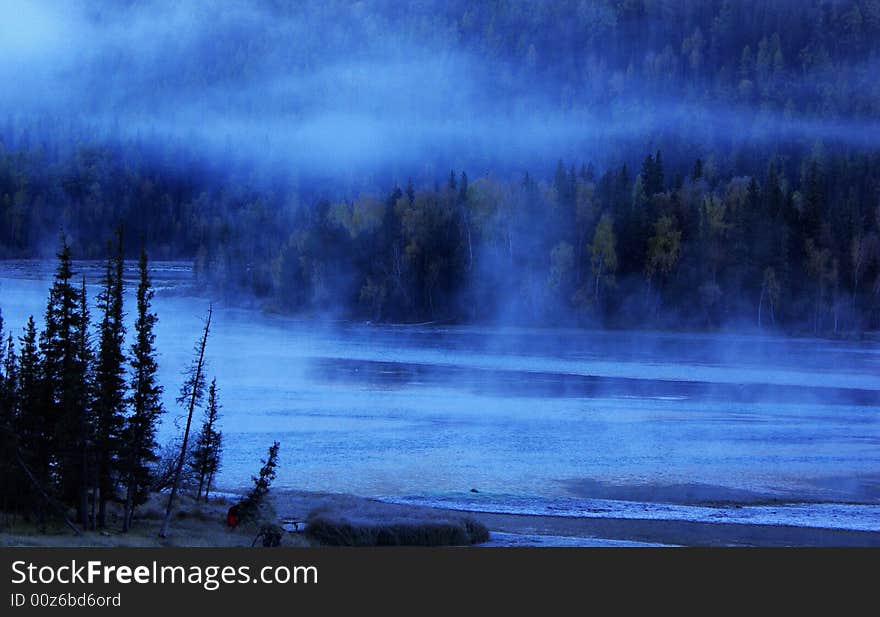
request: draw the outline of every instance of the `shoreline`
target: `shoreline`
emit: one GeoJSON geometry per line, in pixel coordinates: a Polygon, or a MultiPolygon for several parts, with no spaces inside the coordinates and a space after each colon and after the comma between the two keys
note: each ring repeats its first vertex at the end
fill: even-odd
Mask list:
{"type": "MultiPolygon", "coordinates": [[[[218,305],[234,310],[252,310],[264,316],[312,325],[316,324],[347,327],[370,327],[395,329],[436,327],[445,328],[512,329],[524,332],[552,333],[566,332],[610,334],[631,332],[651,336],[672,336],[676,335],[733,337],[743,339],[765,339],[818,340],[832,342],[880,342],[880,329],[848,330],[835,333],[831,330],[816,332],[808,328],[761,328],[754,325],[746,327],[738,322],[709,327],[642,326],[639,322],[628,324],[605,324],[560,322],[548,326],[534,322],[502,323],[491,320],[470,320],[453,317],[425,322],[408,322],[374,321],[363,316],[331,319],[320,317],[310,311],[290,312],[279,308],[278,304],[252,296],[243,302],[220,297],[210,289],[190,282],[185,290],[173,292],[163,288],[162,293],[166,295],[206,299],[212,299],[218,305]]],[[[20,254],[0,256],[0,264],[24,265],[33,267],[54,263],[54,253],[47,255],[20,254]]],[[[152,262],[154,271],[183,268],[191,273],[195,256],[189,257],[164,257],[152,262]]],[[[99,270],[104,266],[103,258],[73,259],[74,264],[84,265],[99,270]]],[[[15,277],[27,280],[51,282],[51,268],[42,276],[15,277]]],[[[133,268],[137,262],[136,258],[127,258],[125,266],[133,268]]]]}
{"type": "MultiPolygon", "coordinates": [[[[318,542],[303,533],[304,523],[312,513],[365,525],[392,525],[400,521],[417,526],[470,519],[489,529],[489,540],[473,547],[659,547],[682,546],[737,547],[880,547],[880,530],[861,530],[790,525],[667,519],[566,516],[479,511],[397,503],[348,494],[278,489],[268,495],[276,525],[286,527],[281,546],[320,546],[318,542]],[[283,523],[297,520],[299,530],[283,523]]],[[[219,492],[208,504],[197,504],[190,498],[181,500],[168,539],[158,539],[157,534],[164,495],[157,495],[139,513],[132,531],[124,535],[113,522],[106,530],[75,535],[65,528],[52,527],[44,533],[31,526],[21,524],[0,530],[0,547],[42,546],[47,547],[150,547],[183,546],[250,547],[261,526],[257,521],[232,530],[225,525],[225,510],[239,498],[239,493],[219,492]]]]}
{"type": "Polygon", "coordinates": [[[425,516],[466,516],[484,524],[490,531],[490,546],[498,545],[493,542],[494,534],[503,534],[504,545],[519,546],[769,546],[831,547],[836,546],[880,546],[880,530],[874,531],[789,525],[632,518],[560,516],[493,512],[394,503],[377,499],[344,494],[281,490],[274,494],[272,501],[279,516],[306,517],[313,509],[326,508],[346,513],[367,510],[374,515],[383,513],[388,516],[421,514],[425,516]]]}

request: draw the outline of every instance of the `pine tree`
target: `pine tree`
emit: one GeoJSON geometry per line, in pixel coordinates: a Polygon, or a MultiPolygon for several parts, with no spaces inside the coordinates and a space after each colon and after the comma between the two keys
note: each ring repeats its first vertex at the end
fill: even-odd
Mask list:
{"type": "MultiPolygon", "coordinates": [[[[658,150],[655,155],[648,155],[644,161],[642,167],[641,175],[644,186],[645,195],[649,198],[656,194],[664,191],[665,187],[665,175],[661,152],[658,150]]],[[[702,166],[700,163],[700,172],[702,175],[702,166]]]]}
{"type": "Polygon", "coordinates": [[[808,165],[804,180],[804,200],[801,217],[801,224],[804,236],[818,241],[819,232],[823,218],[823,198],[822,175],[818,163],[814,160],[808,165]]]}
{"type": "Polygon", "coordinates": [[[650,197],[653,195],[655,171],[655,163],[653,154],[649,154],[643,161],[640,176],[643,189],[646,197],[650,197]]]}
{"type": "Polygon", "coordinates": [[[11,512],[15,493],[14,480],[14,469],[15,463],[13,453],[16,446],[15,441],[14,414],[12,401],[14,395],[13,374],[9,368],[9,357],[13,352],[12,348],[7,351],[6,345],[2,344],[4,329],[2,311],[0,311],[0,501],[0,511],[7,513],[11,512]]]}
{"type": "Polygon", "coordinates": [[[155,357],[155,337],[154,328],[159,318],[151,311],[151,303],[154,293],[150,280],[146,253],[142,249],[139,261],[139,283],[137,291],[137,319],[135,325],[136,339],[131,350],[132,377],[128,402],[131,412],[126,422],[123,435],[124,455],[122,469],[126,491],[125,513],[123,519],[123,531],[130,529],[135,508],[146,500],[150,484],[150,465],[158,459],[156,438],[157,422],[163,411],[161,400],[162,387],[158,384],[156,378],[158,367],[155,357]]]}
{"type": "MultiPolygon", "coordinates": [[[[17,359],[13,337],[10,331],[5,343],[0,343],[0,357],[2,357],[2,368],[0,368],[0,372],[2,372],[2,401],[0,405],[13,420],[16,414],[18,393],[18,382],[17,359]]],[[[10,423],[14,426],[14,421],[10,423]]]]}
{"type": "Polygon", "coordinates": [[[264,501],[265,497],[269,493],[270,486],[276,475],[276,469],[278,461],[279,442],[275,441],[269,449],[267,458],[262,460],[263,465],[260,470],[258,475],[252,477],[254,485],[249,493],[241,503],[239,509],[241,520],[246,520],[255,517],[264,501]]]}
{"type": "MultiPolygon", "coordinates": [[[[30,315],[25,329],[24,336],[20,338],[20,354],[18,368],[18,411],[15,429],[20,455],[34,476],[35,482],[49,489],[52,458],[52,445],[54,433],[51,427],[52,415],[46,396],[42,375],[43,369],[37,341],[37,333],[34,318],[30,315]]],[[[45,517],[44,502],[31,492],[22,501],[23,508],[37,515],[38,519],[42,524],[45,517]]]]}
{"type": "Polygon", "coordinates": [[[85,530],[91,525],[88,505],[88,492],[90,485],[90,462],[94,433],[94,421],[92,404],[94,383],[92,379],[91,370],[93,355],[89,332],[90,320],[86,290],[85,277],[82,278],[79,295],[80,305],[79,309],[76,342],[76,369],[79,379],[73,383],[75,390],[72,394],[79,423],[78,456],[79,472],[78,501],[77,510],[79,519],[85,530]]]}
{"type": "Polygon", "coordinates": [[[197,439],[190,464],[192,471],[198,479],[198,488],[195,499],[199,501],[203,495],[207,503],[214,476],[219,471],[222,448],[222,433],[216,429],[220,406],[217,401],[216,379],[213,379],[209,387],[207,404],[202,428],[197,439]]]}
{"type": "Polygon", "coordinates": [[[654,193],[661,193],[665,191],[665,182],[666,184],[664,167],[661,150],[658,150],[655,155],[654,164],[653,189],[654,193]]]}
{"type": "Polygon", "coordinates": [[[693,170],[691,176],[692,180],[696,181],[700,180],[703,176],[703,163],[701,159],[697,158],[694,164],[693,170]]]}
{"type": "Polygon", "coordinates": [[[172,485],[162,526],[159,535],[166,538],[175,499],[179,486],[186,455],[193,414],[196,407],[203,398],[205,382],[204,374],[205,352],[212,316],[212,310],[209,306],[208,313],[202,336],[196,347],[196,359],[187,372],[187,377],[184,382],[177,400],[178,404],[187,404],[187,418],[180,452],[178,456],[172,485]]]}
{"type": "MultiPolygon", "coordinates": [[[[0,308],[0,341],[4,340],[3,339],[4,333],[4,323],[2,311],[2,308],[0,308]]],[[[5,349],[0,345],[0,368],[5,367],[5,349]]],[[[0,388],[4,387],[5,379],[5,372],[0,372],[0,388]]]]}
{"type": "Polygon", "coordinates": [[[99,507],[95,523],[98,528],[106,525],[106,504],[115,491],[119,468],[119,460],[124,417],[125,395],[125,357],[124,348],[125,334],[123,304],[123,270],[124,264],[121,232],[117,232],[115,256],[112,244],[108,244],[108,255],[102,290],[98,297],[98,306],[102,313],[97,360],[95,370],[95,412],[94,453],[96,466],[95,475],[95,493],[98,497],[99,507]]]}
{"type": "Polygon", "coordinates": [[[87,385],[86,374],[87,366],[82,362],[81,331],[84,321],[81,292],[72,283],[73,274],[70,249],[64,239],[58,256],[58,265],[46,309],[45,328],[40,337],[40,347],[43,360],[42,382],[47,403],[51,411],[53,431],[53,439],[49,449],[52,454],[50,462],[51,479],[64,503],[76,504],[79,521],[84,520],[88,513],[81,511],[82,459],[84,449],[82,430],[84,419],[89,410],[85,404],[87,385]]]}
{"type": "MultiPolygon", "coordinates": [[[[4,323],[2,311],[0,309],[0,424],[5,422],[7,415],[11,411],[7,402],[7,392],[10,388],[7,376],[8,371],[7,350],[4,338],[4,323]]],[[[0,453],[0,457],[2,457],[3,453],[0,453]]]]}
{"type": "Polygon", "coordinates": [[[19,387],[17,359],[13,337],[10,332],[6,341],[3,356],[2,376],[3,384],[0,406],[3,412],[3,433],[0,457],[3,466],[0,471],[3,475],[1,484],[4,488],[3,496],[7,511],[17,512],[27,500],[28,485],[21,475],[15,456],[19,448],[17,431],[19,424],[19,387]]]}
{"type": "Polygon", "coordinates": [[[459,185],[459,193],[458,198],[460,203],[465,203],[467,200],[467,195],[469,186],[468,183],[468,178],[466,172],[462,171],[461,175],[461,179],[459,185]]]}

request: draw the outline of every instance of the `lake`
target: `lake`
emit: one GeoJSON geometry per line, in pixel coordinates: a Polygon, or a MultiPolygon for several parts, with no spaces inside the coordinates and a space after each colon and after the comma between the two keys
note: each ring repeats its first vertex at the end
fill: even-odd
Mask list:
{"type": "MultiPolygon", "coordinates": [[[[247,486],[273,440],[281,441],[277,487],[351,493],[402,502],[491,511],[544,513],[566,516],[623,516],[766,522],[880,530],[880,344],[750,335],[526,329],[499,327],[416,327],[324,322],[276,316],[217,303],[208,348],[209,376],[217,376],[225,450],[217,486],[230,491],[247,486]]],[[[174,402],[210,301],[192,292],[189,265],[158,262],[152,266],[156,286],[157,344],[167,412],[159,436],[164,443],[180,430],[183,411],[174,402]]],[[[29,313],[41,321],[54,264],[46,261],[0,261],[0,304],[7,327],[19,336],[29,313]]],[[[102,265],[79,262],[75,266],[86,278],[94,301],[102,265]]],[[[135,263],[126,269],[128,328],[133,330],[135,263]]]]}

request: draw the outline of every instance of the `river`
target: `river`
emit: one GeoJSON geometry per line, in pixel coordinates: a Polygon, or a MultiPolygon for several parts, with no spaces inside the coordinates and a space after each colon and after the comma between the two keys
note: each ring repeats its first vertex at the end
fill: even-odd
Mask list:
{"type": "MultiPolygon", "coordinates": [[[[525,512],[578,516],[622,516],[738,520],[880,530],[880,344],[749,335],[561,330],[490,327],[411,327],[325,322],[277,316],[218,303],[208,347],[209,376],[217,378],[225,446],[218,487],[232,491],[247,486],[273,440],[282,443],[276,486],[315,491],[345,492],[397,501],[490,511],[525,512]]],[[[166,410],[159,437],[164,443],[180,430],[183,410],[174,402],[210,301],[192,292],[189,265],[158,262],[152,266],[156,287],[157,343],[166,410]]],[[[0,261],[0,306],[8,329],[19,335],[29,313],[41,321],[54,264],[46,261],[0,261]]],[[[100,263],[78,262],[94,300],[101,271],[100,263]]],[[[135,264],[126,268],[128,328],[133,330],[135,264]]]]}

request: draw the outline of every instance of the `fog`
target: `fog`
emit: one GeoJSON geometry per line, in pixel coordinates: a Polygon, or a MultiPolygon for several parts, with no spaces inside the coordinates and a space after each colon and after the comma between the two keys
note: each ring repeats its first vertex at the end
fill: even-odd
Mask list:
{"type": "MultiPolygon", "coordinates": [[[[210,302],[216,310],[208,348],[208,375],[217,378],[225,447],[217,488],[237,492],[246,487],[272,441],[282,442],[277,487],[334,492],[478,511],[784,525],[880,531],[880,346],[869,333],[880,325],[880,182],[877,170],[880,112],[880,15],[866,14],[849,41],[836,3],[811,2],[808,17],[796,19],[801,2],[652,2],[568,1],[546,6],[519,0],[503,3],[282,0],[0,0],[0,257],[43,256],[34,260],[0,260],[0,311],[15,338],[32,313],[40,326],[61,229],[76,258],[99,258],[118,224],[127,258],[146,245],[156,286],[157,348],[165,408],[159,440],[170,444],[183,428],[177,393],[210,302]],[[706,5],[705,32],[689,24],[706,5]]],[[[102,264],[78,261],[94,302],[102,264]]],[[[134,264],[126,264],[128,336],[132,338],[134,264]]]]}
{"type": "MultiPolygon", "coordinates": [[[[42,126],[75,125],[87,127],[108,139],[139,138],[163,146],[174,140],[184,141],[204,158],[256,163],[307,175],[381,172],[392,170],[441,177],[451,168],[468,167],[472,173],[553,165],[559,157],[602,160],[634,140],[641,144],[673,139],[707,146],[713,143],[811,143],[820,140],[860,148],[876,145],[880,124],[873,117],[830,118],[800,111],[816,88],[840,87],[840,98],[869,96],[875,67],[854,62],[850,75],[829,75],[821,69],[789,71],[784,84],[793,101],[784,111],[731,102],[706,103],[707,88],[670,73],[661,85],[625,78],[626,58],[609,50],[583,50],[598,55],[593,70],[580,79],[587,86],[574,93],[559,87],[556,67],[537,58],[531,72],[503,59],[488,60],[458,41],[458,34],[438,15],[436,29],[426,26],[418,37],[398,31],[402,8],[380,2],[356,2],[339,11],[338,6],[306,1],[298,10],[276,9],[274,3],[240,1],[182,3],[160,0],[119,3],[54,2],[47,0],[3,0],[0,4],[0,79],[14,86],[0,92],[0,105],[7,116],[50,119],[42,126]]],[[[594,13],[597,25],[607,18],[604,7],[586,1],[579,10],[594,13]]],[[[638,45],[625,53],[639,58],[638,45]]]]}
{"type": "MultiPolygon", "coordinates": [[[[207,354],[209,376],[217,378],[225,447],[218,488],[235,491],[244,487],[273,439],[282,442],[277,487],[353,493],[398,501],[505,512],[746,522],[877,530],[880,427],[875,409],[880,385],[878,344],[751,336],[611,332],[475,327],[432,328],[368,327],[349,324],[323,325],[217,305],[207,354]],[[726,508],[704,503],[731,502],[747,506],[726,508]],[[682,489],[702,496],[695,502],[683,497],[682,489]]],[[[187,266],[159,262],[153,266],[158,317],[157,344],[166,411],[159,437],[167,442],[180,432],[183,411],[174,400],[209,301],[190,292],[187,266]]],[[[7,326],[17,333],[29,313],[40,313],[51,279],[50,262],[4,262],[0,268],[0,301],[7,326]]],[[[96,294],[101,265],[78,263],[76,269],[87,276],[91,297],[96,294]]],[[[127,265],[130,307],[134,264],[127,265]]]]}

